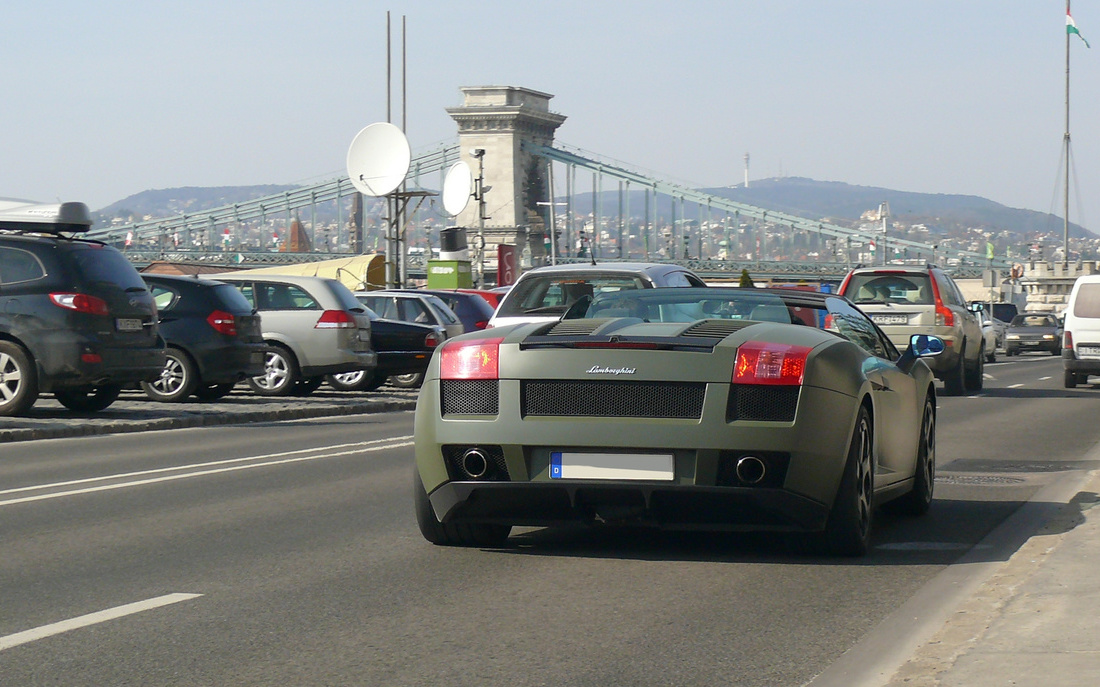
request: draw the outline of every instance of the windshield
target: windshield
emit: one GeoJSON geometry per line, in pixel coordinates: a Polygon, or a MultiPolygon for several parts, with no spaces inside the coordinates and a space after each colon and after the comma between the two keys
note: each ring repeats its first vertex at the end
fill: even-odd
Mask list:
{"type": "Polygon", "coordinates": [[[1058,325],[1052,316],[1046,315],[1023,314],[1015,316],[1010,324],[1013,327],[1054,327],[1058,325]]]}
{"type": "Polygon", "coordinates": [[[858,304],[867,303],[899,303],[923,305],[930,305],[934,303],[934,297],[929,278],[926,274],[898,274],[869,273],[853,275],[846,286],[843,295],[858,304]]]}
{"type": "Polygon", "coordinates": [[[561,315],[571,305],[584,296],[597,296],[647,288],[648,284],[639,276],[615,274],[583,273],[565,275],[536,275],[523,279],[515,285],[501,304],[498,312],[498,316],[516,316],[533,314],[561,315]]]}
{"type": "Polygon", "coordinates": [[[692,322],[704,319],[767,321],[788,324],[799,324],[824,328],[827,311],[824,302],[796,302],[793,291],[789,300],[786,295],[751,289],[708,287],[707,288],[653,289],[602,294],[596,297],[582,317],[589,318],[635,317],[648,322],[692,322]]]}

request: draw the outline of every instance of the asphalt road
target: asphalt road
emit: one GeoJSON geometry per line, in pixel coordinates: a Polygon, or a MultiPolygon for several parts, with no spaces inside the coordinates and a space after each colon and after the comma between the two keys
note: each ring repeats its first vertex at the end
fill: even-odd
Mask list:
{"type": "Polygon", "coordinates": [[[974,397],[940,398],[937,498],[928,517],[912,520],[881,516],[871,554],[859,560],[808,557],[773,537],[572,529],[517,529],[503,550],[466,550],[430,546],[419,536],[411,510],[411,413],[404,412],[9,443],[0,452],[0,683],[25,685],[361,684],[366,685],[801,685],[830,668],[848,651],[857,657],[877,634],[907,632],[896,612],[959,565],[1005,560],[1012,551],[988,543],[999,525],[1047,486],[1097,467],[1081,459],[1100,439],[1100,388],[1063,389],[1058,358],[1027,356],[987,366],[986,390],[974,397]],[[77,630],[55,624],[76,619],[77,630]]]}

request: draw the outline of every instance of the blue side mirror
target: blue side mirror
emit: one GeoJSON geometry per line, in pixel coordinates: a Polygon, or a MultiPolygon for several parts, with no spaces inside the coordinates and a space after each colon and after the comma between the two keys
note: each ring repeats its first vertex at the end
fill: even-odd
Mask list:
{"type": "Polygon", "coordinates": [[[937,355],[941,353],[945,350],[945,345],[943,340],[936,336],[920,334],[910,336],[910,348],[916,357],[928,357],[937,355]]]}

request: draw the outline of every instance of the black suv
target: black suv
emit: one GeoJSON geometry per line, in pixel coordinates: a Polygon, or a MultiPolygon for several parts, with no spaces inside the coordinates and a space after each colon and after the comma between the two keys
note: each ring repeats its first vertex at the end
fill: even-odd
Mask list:
{"type": "Polygon", "coordinates": [[[0,200],[0,416],[21,415],[33,405],[41,392],[52,392],[58,401],[74,411],[91,412],[102,410],[115,401],[122,387],[158,379],[165,365],[165,345],[158,332],[155,303],[137,271],[119,251],[100,242],[76,238],[71,235],[89,230],[92,222],[86,204],[35,205],[0,200]]]}
{"type": "Polygon", "coordinates": [[[260,317],[236,287],[230,284],[205,278],[144,273],[142,276],[155,300],[160,318],[160,332],[167,345],[167,362],[159,380],[142,383],[146,395],[154,400],[165,402],[185,401],[191,394],[204,401],[216,400],[228,394],[238,381],[264,374],[267,348],[263,338],[260,317]]]}

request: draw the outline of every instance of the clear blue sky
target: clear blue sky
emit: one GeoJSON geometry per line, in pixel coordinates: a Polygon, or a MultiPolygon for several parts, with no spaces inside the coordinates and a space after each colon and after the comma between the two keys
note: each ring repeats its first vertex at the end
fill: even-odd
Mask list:
{"type": "MultiPolygon", "coordinates": [[[[1061,213],[1059,164],[1064,126],[1064,0],[870,1],[709,0],[404,2],[313,0],[147,2],[39,0],[6,6],[0,66],[4,105],[0,120],[0,196],[42,201],[83,200],[95,210],[143,190],[190,186],[308,183],[342,174],[348,144],[361,127],[386,118],[385,17],[390,10],[393,30],[394,120],[400,122],[401,16],[407,19],[408,136],[415,152],[454,138],[457,130],[444,108],[461,105],[461,85],[515,85],[552,93],[552,109],[568,117],[557,140],[668,178],[700,185],[730,185],[743,180],[743,153],[751,153],[751,178],[794,176],[919,192],[974,194],[1016,207],[1061,213]]],[[[1071,126],[1076,179],[1070,219],[1100,231],[1100,6],[1081,0],[1072,11],[1092,50],[1074,37],[1071,126]]]]}

